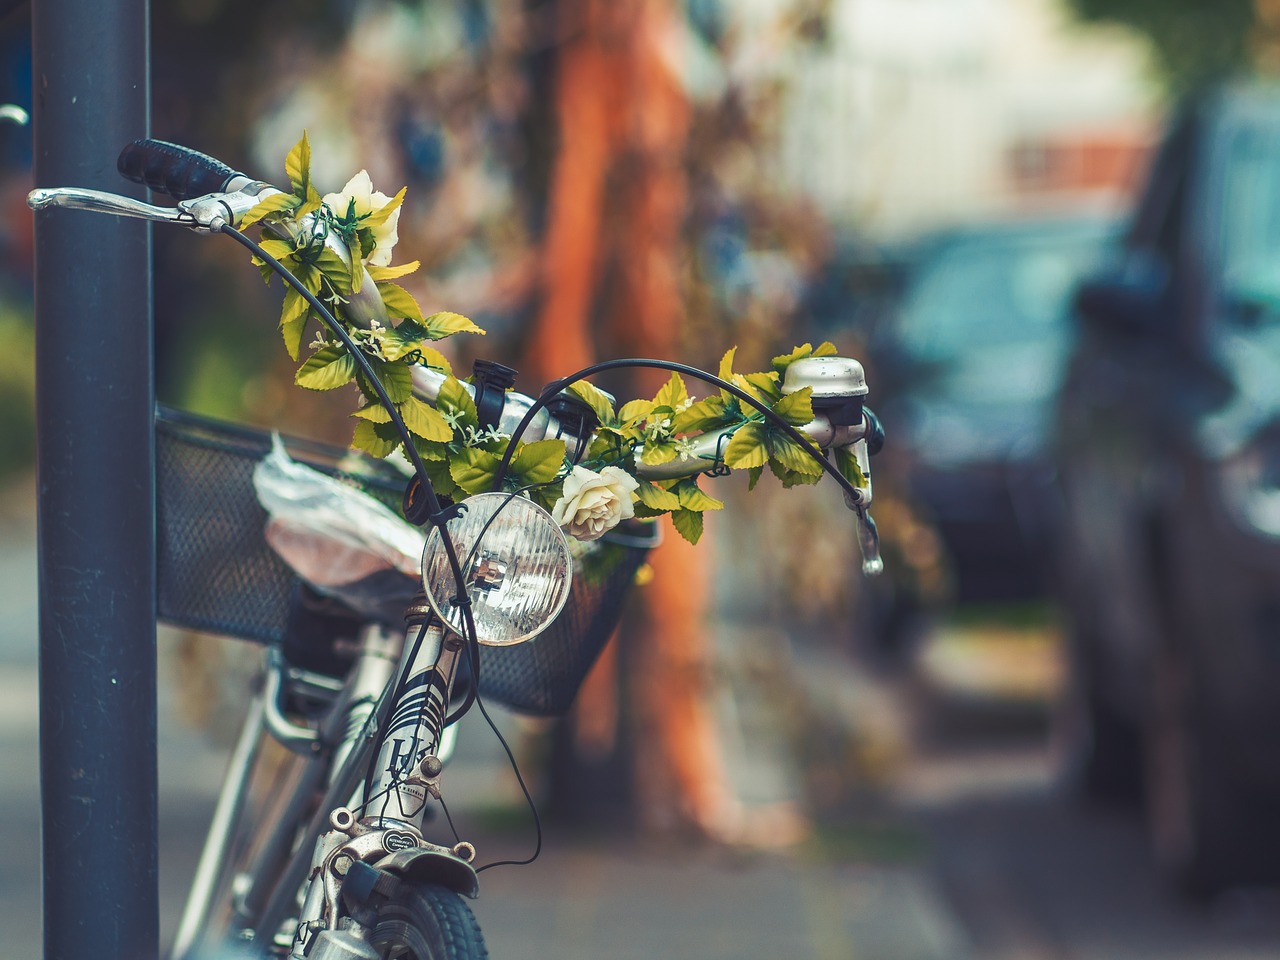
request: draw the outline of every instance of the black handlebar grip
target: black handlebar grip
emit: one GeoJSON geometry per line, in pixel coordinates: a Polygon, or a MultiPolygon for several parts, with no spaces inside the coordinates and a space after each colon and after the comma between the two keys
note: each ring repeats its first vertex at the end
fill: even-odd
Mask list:
{"type": "Polygon", "coordinates": [[[185,200],[224,190],[228,182],[239,174],[220,161],[186,147],[158,140],[140,139],[125,147],[120,154],[117,163],[118,171],[127,179],[179,200],[185,200]]]}

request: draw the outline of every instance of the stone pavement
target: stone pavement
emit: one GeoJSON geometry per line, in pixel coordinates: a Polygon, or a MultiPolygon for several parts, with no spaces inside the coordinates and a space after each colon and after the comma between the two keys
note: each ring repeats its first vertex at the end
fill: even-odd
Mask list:
{"type": "Polygon", "coordinates": [[[543,856],[531,866],[499,868],[482,874],[482,897],[474,906],[494,958],[528,960],[650,960],[656,956],[673,960],[856,960],[962,960],[969,951],[927,873],[920,865],[824,864],[780,854],[749,856],[708,849],[685,849],[673,843],[618,842],[588,843],[552,837],[543,856]]]}

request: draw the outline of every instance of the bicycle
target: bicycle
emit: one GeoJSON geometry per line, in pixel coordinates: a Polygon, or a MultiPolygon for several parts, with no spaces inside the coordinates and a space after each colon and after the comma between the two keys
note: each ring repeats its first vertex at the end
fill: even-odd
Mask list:
{"type": "MultiPolygon", "coordinates": [[[[121,173],[179,201],[174,208],[72,187],[32,191],[28,202],[37,211],[59,206],[183,225],[202,233],[227,233],[285,279],[361,365],[361,389],[382,399],[409,461],[407,474],[383,461],[162,409],[157,417],[159,616],[172,623],[268,645],[260,687],[237,740],[171,954],[174,960],[223,954],[361,960],[381,957],[450,958],[487,956],[479,927],[464,900],[479,895],[479,874],[494,865],[530,862],[542,847],[537,811],[513,758],[510,760],[538,828],[533,858],[476,865],[476,848],[455,834],[452,843],[426,839],[437,810],[453,828],[440,786],[456,721],[488,699],[520,712],[552,716],[564,712],[617,622],[620,602],[657,537],[654,522],[556,515],[533,501],[549,484],[567,484],[589,451],[614,443],[635,469],[636,506],[679,499],[684,478],[727,471],[728,451],[749,422],[793,458],[780,474],[794,483],[829,474],[840,484],[858,519],[864,573],[879,573],[878,539],[867,508],[872,500],[869,461],[884,435],[866,404],[861,364],[810,348],[785,357],[784,373],[754,383],[660,360],[610,360],[549,384],[536,398],[511,391],[515,371],[478,360],[471,384],[411,358],[413,397],[452,412],[470,410],[472,433],[505,448],[489,491],[442,503],[409,430],[368,358],[322,303],[264,247],[236,228],[251,214],[275,204],[269,234],[319,257],[337,257],[351,276],[362,261],[312,210],[290,219],[284,192],[201,154],[159,141],[137,141],[120,154],[121,173]],[[733,424],[675,435],[669,418],[626,439],[610,398],[584,378],[620,366],[653,366],[718,386],[725,406],[750,410],[733,424]],[[519,444],[556,441],[555,479],[504,488],[519,444]],[[295,756],[282,783],[262,783],[273,772],[268,744],[295,756]],[[586,541],[571,548],[566,528],[586,541]]],[[[391,324],[384,298],[366,272],[342,306],[365,331],[391,324]]],[[[659,410],[690,410],[687,396],[659,410]]],[[[630,497],[609,507],[630,514],[630,497]]]]}

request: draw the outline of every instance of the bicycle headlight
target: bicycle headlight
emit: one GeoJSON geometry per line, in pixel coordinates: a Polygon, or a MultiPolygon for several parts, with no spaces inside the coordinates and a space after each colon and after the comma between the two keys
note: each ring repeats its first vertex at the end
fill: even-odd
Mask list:
{"type": "MultiPolygon", "coordinates": [[[[573,573],[567,537],[546,510],[522,497],[499,493],[482,493],[466,500],[459,514],[445,524],[464,573],[479,643],[505,647],[535,638],[558,616],[567,601],[573,573]]],[[[433,529],[427,539],[423,557],[423,578],[426,595],[433,610],[453,630],[462,635],[464,621],[457,603],[458,587],[438,529],[433,529]]]]}

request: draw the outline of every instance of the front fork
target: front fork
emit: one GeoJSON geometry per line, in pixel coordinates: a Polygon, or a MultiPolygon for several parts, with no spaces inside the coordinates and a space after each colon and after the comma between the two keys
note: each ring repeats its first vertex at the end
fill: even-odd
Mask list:
{"type": "Polygon", "coordinates": [[[398,672],[399,683],[372,772],[350,808],[336,808],[329,817],[330,829],[318,838],[290,956],[315,959],[348,952],[353,934],[359,938],[365,931],[353,930],[349,922],[339,931],[342,880],[357,861],[404,876],[424,876],[474,898],[479,890],[472,862],[476,850],[464,841],[450,848],[427,842],[422,833],[429,798],[440,799],[441,748],[452,691],[466,643],[455,634],[445,631],[427,610],[411,610],[422,633],[420,642],[407,640],[398,672]]]}

